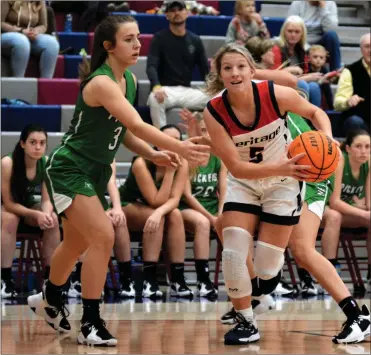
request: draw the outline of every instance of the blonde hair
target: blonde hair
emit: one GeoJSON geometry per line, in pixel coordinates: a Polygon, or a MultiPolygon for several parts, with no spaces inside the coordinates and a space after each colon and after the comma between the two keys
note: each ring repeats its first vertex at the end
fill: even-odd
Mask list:
{"type": "Polygon", "coordinates": [[[262,56],[275,46],[275,44],[273,40],[269,39],[263,39],[257,36],[254,36],[249,39],[246,43],[246,47],[249,51],[256,62],[260,63],[262,60],[262,56]]]}
{"type": "MultiPolygon", "coordinates": [[[[238,0],[235,2],[235,6],[234,11],[235,15],[241,15],[242,11],[242,10],[244,6],[247,1],[245,0],[238,0]]],[[[251,0],[254,4],[255,6],[255,1],[251,0]]]]}
{"type": "Polygon", "coordinates": [[[299,24],[301,28],[302,32],[302,34],[301,38],[299,42],[301,47],[304,49],[306,45],[307,39],[307,30],[304,22],[302,18],[298,16],[294,15],[292,15],[287,18],[281,28],[279,37],[278,41],[281,46],[285,46],[287,43],[285,36],[285,31],[288,24],[299,24]]]}
{"type": "Polygon", "coordinates": [[[240,54],[245,57],[249,65],[255,73],[256,66],[254,60],[251,55],[249,51],[243,46],[235,43],[229,43],[218,50],[218,51],[213,58],[215,65],[216,72],[211,72],[208,76],[206,80],[206,87],[204,90],[207,94],[211,96],[215,95],[224,89],[224,84],[220,78],[221,68],[221,63],[223,58],[225,54],[230,53],[235,53],[240,54]]]}
{"type": "Polygon", "coordinates": [[[309,50],[309,54],[313,54],[311,53],[318,51],[323,51],[321,52],[325,53],[326,58],[327,57],[329,53],[327,51],[322,45],[312,45],[309,50]]]}

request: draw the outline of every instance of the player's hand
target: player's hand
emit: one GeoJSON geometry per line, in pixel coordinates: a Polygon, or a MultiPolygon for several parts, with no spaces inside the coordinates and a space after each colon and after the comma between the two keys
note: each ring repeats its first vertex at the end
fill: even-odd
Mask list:
{"type": "Polygon", "coordinates": [[[310,73],[303,76],[300,78],[308,82],[318,82],[323,77],[323,73],[317,72],[313,73],[310,73]]]}
{"type": "Polygon", "coordinates": [[[310,170],[311,169],[311,165],[297,165],[296,162],[302,158],[307,155],[305,153],[301,153],[292,158],[289,159],[286,155],[286,154],[277,162],[276,167],[277,171],[276,176],[290,176],[298,180],[304,180],[310,176],[306,173],[306,170],[310,170]]]}
{"type": "Polygon", "coordinates": [[[367,209],[366,200],[364,196],[362,199],[357,198],[359,197],[355,195],[352,199],[355,207],[359,208],[366,211],[367,209]]]}
{"type": "Polygon", "coordinates": [[[191,137],[201,136],[202,134],[199,124],[197,120],[191,111],[186,108],[185,108],[180,111],[179,115],[183,123],[180,123],[180,126],[184,128],[187,132],[188,136],[191,137]]]}
{"type": "Polygon", "coordinates": [[[183,151],[182,156],[189,161],[190,166],[197,166],[205,163],[205,161],[208,161],[210,154],[210,147],[206,145],[199,144],[203,141],[203,137],[193,137],[183,142],[182,143],[183,147],[183,151]]]}
{"type": "Polygon", "coordinates": [[[167,96],[166,92],[165,91],[162,87],[158,87],[158,88],[153,89],[153,92],[156,99],[159,104],[160,102],[160,104],[164,102],[167,96]]]}
{"type": "Polygon", "coordinates": [[[162,216],[156,209],[149,217],[147,220],[143,229],[143,232],[150,233],[154,233],[159,227],[161,222],[162,216]]]}
{"type": "Polygon", "coordinates": [[[174,168],[174,169],[178,168],[181,164],[181,161],[179,155],[173,152],[164,150],[165,151],[154,151],[153,155],[151,159],[151,160],[155,165],[162,166],[169,168],[174,168]]]}
{"type": "Polygon", "coordinates": [[[293,75],[299,76],[303,74],[303,69],[298,66],[290,66],[283,69],[283,70],[287,71],[293,75]]]}
{"type": "Polygon", "coordinates": [[[121,226],[125,226],[126,224],[126,218],[124,213],[120,207],[116,208],[113,208],[107,211],[106,213],[112,222],[112,224],[116,227],[121,226]]]}
{"type": "Polygon", "coordinates": [[[356,106],[361,102],[365,101],[365,99],[357,95],[353,95],[352,97],[348,99],[348,103],[349,107],[354,107],[356,106]]]}
{"type": "Polygon", "coordinates": [[[45,229],[49,229],[54,227],[54,224],[52,216],[44,212],[40,211],[38,211],[36,219],[38,225],[40,229],[44,230],[45,229]]]}

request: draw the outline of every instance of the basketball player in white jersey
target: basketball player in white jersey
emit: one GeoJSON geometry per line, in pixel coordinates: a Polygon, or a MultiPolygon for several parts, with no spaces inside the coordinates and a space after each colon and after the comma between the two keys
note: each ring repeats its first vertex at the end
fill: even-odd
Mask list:
{"type": "Polygon", "coordinates": [[[246,261],[256,228],[259,223],[259,233],[254,262],[255,271],[259,281],[259,287],[268,291],[275,288],[280,278],[284,259],[284,254],[293,226],[298,223],[302,207],[305,184],[300,181],[306,177],[305,170],[310,167],[295,164],[304,154],[288,159],[285,148],[292,140],[286,121],[286,112],[291,111],[311,120],[314,126],[332,138],[331,124],[327,115],[320,109],[299,96],[295,90],[286,87],[275,85],[271,81],[251,82],[255,72],[254,62],[249,53],[244,47],[236,44],[229,44],[219,50],[215,58],[216,74],[211,75],[207,83],[207,93],[211,95],[220,94],[210,100],[204,112],[204,119],[211,138],[211,144],[214,151],[223,161],[229,171],[227,185],[227,190],[222,219],[222,233],[224,246],[222,267],[227,291],[236,311],[237,326],[225,334],[225,344],[238,345],[258,341],[260,337],[251,306],[251,280],[246,265],[246,261]]]}

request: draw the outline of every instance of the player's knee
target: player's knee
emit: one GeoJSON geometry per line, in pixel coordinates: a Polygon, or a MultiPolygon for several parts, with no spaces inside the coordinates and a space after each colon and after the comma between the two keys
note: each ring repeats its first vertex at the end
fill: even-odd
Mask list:
{"type": "Polygon", "coordinates": [[[168,221],[169,223],[183,225],[183,220],[182,215],[179,209],[174,209],[174,210],[170,212],[167,216],[168,221]]]}
{"type": "Polygon", "coordinates": [[[325,222],[326,226],[336,227],[340,227],[342,222],[342,214],[339,212],[335,210],[331,209],[327,208],[329,209],[326,209],[324,217],[325,217],[325,222]]]}
{"type": "Polygon", "coordinates": [[[109,253],[113,247],[115,238],[115,235],[113,227],[111,223],[105,223],[105,224],[96,229],[94,241],[91,241],[89,247],[96,246],[100,248],[105,251],[109,250],[109,253]]]}
{"type": "Polygon", "coordinates": [[[3,231],[4,231],[10,234],[14,234],[14,238],[16,235],[16,233],[18,226],[20,218],[16,215],[12,213],[2,210],[1,220],[2,226],[3,231]]]}
{"type": "Polygon", "coordinates": [[[268,280],[276,277],[282,268],[284,263],[284,249],[265,242],[258,241],[257,244],[254,264],[255,272],[258,277],[263,280],[268,280]]]}
{"type": "Polygon", "coordinates": [[[228,227],[223,229],[224,248],[222,254],[222,267],[228,295],[233,298],[239,298],[247,296],[251,294],[252,288],[249,273],[246,264],[246,260],[249,250],[249,246],[252,241],[252,236],[244,229],[236,227],[228,227]]]}
{"type": "Polygon", "coordinates": [[[210,229],[210,223],[208,219],[204,216],[200,214],[199,218],[197,220],[196,227],[195,225],[196,233],[209,233],[210,229]]]}

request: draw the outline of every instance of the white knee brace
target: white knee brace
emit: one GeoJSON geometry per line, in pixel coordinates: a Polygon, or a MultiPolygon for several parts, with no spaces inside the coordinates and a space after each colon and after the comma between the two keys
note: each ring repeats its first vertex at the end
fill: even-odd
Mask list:
{"type": "Polygon", "coordinates": [[[255,255],[254,266],[256,275],[261,279],[268,280],[274,277],[279,273],[282,268],[284,264],[284,249],[258,240],[255,255]]]}
{"type": "Polygon", "coordinates": [[[252,291],[251,281],[246,263],[247,256],[249,251],[250,243],[252,243],[252,236],[245,229],[237,227],[228,227],[223,229],[223,237],[224,241],[222,257],[222,268],[228,295],[233,298],[241,298],[250,295],[252,291]]]}

